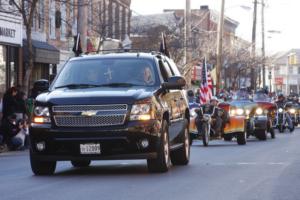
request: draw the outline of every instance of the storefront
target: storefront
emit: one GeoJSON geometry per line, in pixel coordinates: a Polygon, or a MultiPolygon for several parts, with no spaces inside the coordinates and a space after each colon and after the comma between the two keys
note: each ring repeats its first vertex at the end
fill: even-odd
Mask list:
{"type": "MultiPolygon", "coordinates": [[[[58,49],[52,45],[44,41],[42,41],[32,40],[34,66],[31,75],[30,83],[30,87],[32,86],[34,81],[41,79],[45,79],[49,80],[50,78],[49,76],[51,72],[55,73],[56,69],[56,65],[59,64],[60,58],[60,53],[58,49]]],[[[28,49],[25,38],[23,41],[23,56],[24,68],[28,67],[29,63],[28,57],[29,57],[28,53],[28,49]]]]}
{"type": "Polygon", "coordinates": [[[21,77],[22,61],[22,53],[21,49],[22,43],[22,22],[21,17],[0,12],[0,98],[2,98],[3,94],[9,87],[14,86],[20,83],[21,77]]]}

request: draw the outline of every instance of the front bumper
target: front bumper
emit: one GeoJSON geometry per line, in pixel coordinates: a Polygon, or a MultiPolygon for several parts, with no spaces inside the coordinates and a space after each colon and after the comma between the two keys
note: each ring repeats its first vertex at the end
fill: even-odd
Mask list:
{"type": "Polygon", "coordinates": [[[230,119],[229,123],[227,123],[224,129],[224,134],[229,134],[234,133],[245,132],[246,126],[246,117],[244,116],[231,116],[230,119]]]}
{"type": "Polygon", "coordinates": [[[157,147],[160,136],[160,121],[155,120],[144,122],[129,122],[126,127],[90,128],[54,128],[50,125],[44,125],[32,124],[30,131],[30,140],[32,152],[33,155],[41,160],[104,160],[127,159],[143,159],[154,158],[156,157],[157,147]],[[81,154],[80,149],[80,144],[100,144],[101,152],[100,154],[81,154]],[[45,144],[45,150],[37,150],[37,144],[41,142],[45,144]],[[146,148],[141,145],[141,140],[147,139],[149,143],[148,147],[146,148]]]}

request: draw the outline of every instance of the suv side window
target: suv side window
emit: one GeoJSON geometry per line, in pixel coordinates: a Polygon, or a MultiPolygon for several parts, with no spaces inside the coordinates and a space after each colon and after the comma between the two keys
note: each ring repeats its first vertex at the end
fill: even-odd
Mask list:
{"type": "Polygon", "coordinates": [[[167,70],[166,71],[166,67],[163,63],[161,59],[158,60],[158,61],[161,74],[164,81],[165,82],[167,82],[169,77],[171,76],[167,70]]]}
{"type": "Polygon", "coordinates": [[[167,61],[166,60],[165,58],[163,62],[165,64],[163,65],[167,68],[166,69],[170,75],[170,76],[174,76],[175,75],[174,72],[167,61]]]}
{"type": "Polygon", "coordinates": [[[166,58],[166,63],[167,61],[168,65],[174,73],[176,76],[180,76],[181,75],[176,65],[173,60],[166,58]]]}

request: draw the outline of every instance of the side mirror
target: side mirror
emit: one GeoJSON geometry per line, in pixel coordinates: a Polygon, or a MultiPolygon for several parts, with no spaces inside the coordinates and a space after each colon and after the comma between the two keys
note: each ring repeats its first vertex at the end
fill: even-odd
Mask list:
{"type": "Polygon", "coordinates": [[[182,89],[186,84],[186,83],[185,79],[181,76],[175,76],[171,77],[167,80],[169,81],[162,84],[162,88],[167,89],[182,89]]]}

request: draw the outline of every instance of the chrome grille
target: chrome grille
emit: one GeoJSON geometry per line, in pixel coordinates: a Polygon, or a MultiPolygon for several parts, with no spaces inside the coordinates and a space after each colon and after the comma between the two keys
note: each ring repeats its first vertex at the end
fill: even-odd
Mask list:
{"type": "Polygon", "coordinates": [[[54,111],[52,112],[79,112],[91,110],[96,111],[114,111],[119,110],[119,111],[123,110],[127,110],[127,105],[125,104],[113,104],[111,105],[69,105],[57,106],[53,106],[52,110],[54,111]]]}
{"type": "Polygon", "coordinates": [[[55,124],[60,127],[96,127],[107,126],[120,125],[124,124],[126,116],[127,110],[127,104],[109,104],[107,105],[69,105],[53,106],[52,108],[55,124]]]}
{"type": "Polygon", "coordinates": [[[104,126],[121,125],[124,123],[125,115],[119,114],[121,115],[113,115],[107,116],[109,115],[97,116],[90,117],[80,116],[54,116],[55,122],[57,126],[64,127],[97,127],[104,126]]]}

